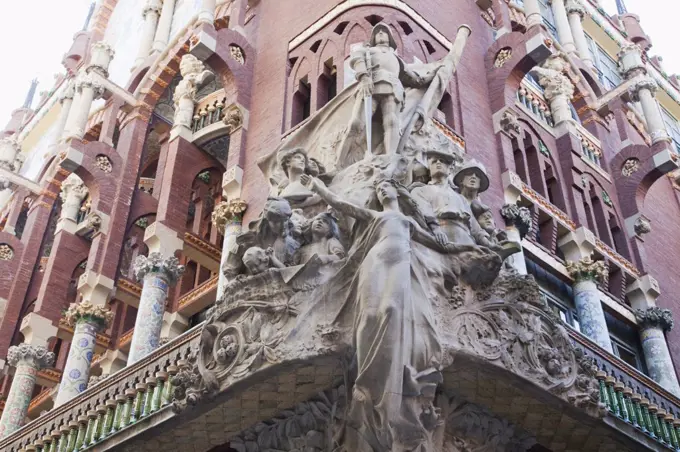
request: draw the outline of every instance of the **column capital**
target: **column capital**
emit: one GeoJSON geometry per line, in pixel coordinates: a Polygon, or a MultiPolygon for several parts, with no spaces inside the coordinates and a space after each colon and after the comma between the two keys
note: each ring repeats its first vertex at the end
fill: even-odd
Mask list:
{"type": "Polygon", "coordinates": [[[110,278],[101,274],[96,273],[90,270],[88,270],[79,277],[78,284],[78,291],[82,298],[82,302],[87,302],[96,305],[105,306],[111,297],[115,287],[115,282],[110,278]]]}
{"type": "Polygon", "coordinates": [[[503,218],[507,227],[515,227],[519,232],[520,238],[524,238],[527,235],[531,228],[532,224],[531,212],[528,208],[519,206],[515,203],[511,204],[509,203],[503,205],[501,209],[501,215],[503,218]]]}
{"type": "Polygon", "coordinates": [[[71,173],[61,184],[61,190],[60,197],[66,204],[70,199],[77,198],[79,203],[86,197],[89,192],[81,178],[74,173],[71,173]]]}
{"type": "Polygon", "coordinates": [[[62,105],[64,101],[68,99],[71,100],[74,98],[75,92],[75,77],[71,77],[65,82],[65,87],[62,91],[59,96],[59,100],[62,105]]]}
{"type": "Polygon", "coordinates": [[[563,53],[552,54],[541,66],[534,67],[532,70],[538,77],[538,82],[544,89],[544,93],[546,100],[551,101],[561,95],[566,96],[570,101],[573,97],[574,93],[574,85],[566,74],[570,67],[569,63],[563,53]]]}
{"type": "Polygon", "coordinates": [[[635,311],[635,316],[641,328],[659,328],[665,332],[669,331],[674,327],[674,322],[672,312],[668,309],[664,309],[654,306],[645,310],[639,309],[635,311]]]}
{"type": "Polygon", "coordinates": [[[91,58],[88,70],[93,70],[97,71],[105,77],[108,77],[108,70],[111,62],[115,55],[115,52],[112,46],[103,41],[97,41],[91,45],[91,58]]]}
{"type": "Polygon", "coordinates": [[[64,317],[68,326],[75,327],[78,322],[85,322],[93,324],[102,329],[106,329],[109,325],[113,318],[113,313],[110,309],[103,305],[98,305],[85,301],[78,303],[72,303],[64,313],[64,317]]]}
{"type": "Polygon", "coordinates": [[[644,76],[629,86],[628,92],[634,102],[640,101],[639,92],[643,89],[647,89],[654,96],[659,87],[656,81],[652,78],[648,76],[644,76]]]}
{"type": "Polygon", "coordinates": [[[13,346],[8,349],[7,358],[8,365],[16,367],[23,361],[28,363],[29,365],[38,369],[52,366],[55,359],[54,353],[48,351],[47,348],[41,345],[32,345],[23,343],[17,346],[13,346]]]}
{"type": "Polygon", "coordinates": [[[161,0],[147,0],[147,1],[142,11],[142,16],[146,19],[147,15],[153,13],[159,16],[162,8],[162,4],[161,0]]]}
{"type": "Polygon", "coordinates": [[[12,137],[7,137],[0,140],[0,167],[9,171],[17,171],[21,166],[17,160],[18,156],[22,150],[17,140],[12,137]]]}
{"type": "Polygon", "coordinates": [[[144,242],[148,247],[150,253],[159,253],[163,255],[174,255],[176,251],[182,250],[184,246],[183,238],[179,236],[178,232],[158,221],[157,220],[145,229],[144,238],[144,242]]]}
{"type": "Polygon", "coordinates": [[[82,92],[83,88],[89,88],[93,89],[95,98],[99,97],[104,94],[105,88],[96,77],[84,71],[82,71],[77,75],[75,83],[75,87],[78,92],[82,92]]]}
{"type": "Polygon", "coordinates": [[[586,11],[582,4],[577,0],[567,0],[566,5],[566,10],[568,14],[575,14],[579,15],[581,20],[585,17],[586,11]]]}
{"type": "Polygon", "coordinates": [[[570,232],[558,240],[558,245],[565,257],[566,261],[578,261],[583,258],[590,255],[596,248],[596,238],[593,232],[584,227],[580,227],[574,231],[570,232]]]}
{"type": "Polygon", "coordinates": [[[228,223],[233,222],[238,222],[242,221],[243,215],[247,208],[247,203],[238,197],[229,201],[223,201],[216,205],[212,214],[212,221],[214,226],[223,234],[228,223]]]}
{"type": "Polygon", "coordinates": [[[20,331],[24,337],[24,343],[34,346],[46,346],[50,339],[57,336],[58,328],[53,325],[52,321],[32,311],[23,318],[20,327],[20,331]]]}
{"type": "Polygon", "coordinates": [[[607,275],[607,270],[604,261],[594,261],[591,256],[587,256],[577,261],[567,261],[566,266],[567,271],[573,279],[577,282],[590,280],[596,282],[603,282],[607,275]]]}
{"type": "Polygon", "coordinates": [[[137,256],[133,266],[133,271],[137,279],[142,281],[147,274],[152,273],[162,273],[174,284],[184,272],[185,268],[184,266],[179,264],[179,260],[173,256],[165,258],[158,252],[152,252],[148,257],[143,255],[137,256]]]}
{"type": "Polygon", "coordinates": [[[622,46],[617,55],[619,62],[620,73],[627,79],[629,79],[640,73],[646,74],[647,70],[642,58],[643,51],[640,46],[631,42],[629,42],[622,46]]]}

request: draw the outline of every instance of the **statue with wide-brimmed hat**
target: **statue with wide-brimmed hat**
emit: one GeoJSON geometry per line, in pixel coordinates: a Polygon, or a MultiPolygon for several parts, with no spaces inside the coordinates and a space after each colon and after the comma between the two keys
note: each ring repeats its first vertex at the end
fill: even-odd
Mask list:
{"type": "Polygon", "coordinates": [[[457,170],[453,177],[453,182],[458,188],[461,194],[470,202],[477,198],[477,195],[487,190],[489,186],[489,177],[483,164],[473,159],[467,162],[457,170]]]}

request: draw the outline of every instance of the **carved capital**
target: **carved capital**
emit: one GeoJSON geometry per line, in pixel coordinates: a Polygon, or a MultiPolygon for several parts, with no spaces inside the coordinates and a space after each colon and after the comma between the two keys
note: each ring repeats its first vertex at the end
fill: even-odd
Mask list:
{"type": "Polygon", "coordinates": [[[154,14],[159,17],[162,7],[162,2],[159,0],[147,0],[147,1],[142,11],[142,16],[146,19],[148,14],[154,14]]]}
{"type": "Polygon", "coordinates": [[[212,221],[215,227],[223,234],[228,223],[242,221],[243,215],[247,208],[246,202],[238,198],[226,202],[222,202],[215,206],[212,215],[212,221]]]}
{"type": "Polygon", "coordinates": [[[165,258],[159,252],[153,252],[147,257],[142,255],[138,256],[135,261],[133,267],[133,271],[136,278],[141,281],[149,273],[162,273],[168,278],[171,283],[175,283],[183,273],[185,269],[185,266],[179,264],[179,260],[174,256],[165,258]]]}
{"type": "Polygon", "coordinates": [[[603,282],[607,275],[607,270],[604,261],[594,261],[591,256],[587,256],[575,262],[571,261],[567,261],[566,268],[571,277],[577,282],[581,281],[590,280],[596,282],[603,282]]]}
{"type": "Polygon", "coordinates": [[[566,10],[568,14],[578,14],[582,21],[585,16],[586,12],[584,7],[580,3],[578,0],[567,0],[566,5],[566,10]]]}
{"type": "Polygon", "coordinates": [[[640,309],[636,310],[635,315],[638,322],[641,328],[661,328],[664,332],[669,331],[673,328],[674,324],[672,313],[669,309],[664,309],[654,306],[656,307],[651,307],[645,310],[640,309]]]}
{"type": "Polygon", "coordinates": [[[48,351],[46,347],[42,346],[35,346],[23,343],[17,346],[13,346],[8,349],[7,357],[7,361],[10,366],[17,366],[23,361],[38,369],[52,366],[54,362],[55,357],[54,353],[48,351]]]}
{"type": "Polygon", "coordinates": [[[11,137],[0,139],[0,167],[9,171],[18,171],[21,165],[17,161],[17,157],[21,150],[20,146],[17,140],[11,137]]]}
{"type": "Polygon", "coordinates": [[[653,96],[658,89],[658,85],[655,80],[650,77],[645,77],[633,84],[628,88],[629,94],[634,101],[639,101],[640,99],[639,94],[641,89],[648,89],[653,96]]]}
{"type": "Polygon", "coordinates": [[[77,77],[75,83],[76,90],[79,92],[86,88],[91,88],[94,92],[94,97],[97,98],[104,94],[105,90],[104,86],[93,76],[85,72],[80,72],[77,77]]]}
{"type": "Polygon", "coordinates": [[[113,318],[113,312],[105,306],[97,305],[87,302],[82,302],[80,303],[72,303],[64,313],[64,318],[69,326],[73,327],[80,321],[92,323],[103,329],[107,328],[113,318]]]}
{"type": "Polygon", "coordinates": [[[505,221],[506,226],[513,226],[517,228],[520,234],[520,237],[523,238],[527,235],[531,228],[532,222],[531,213],[529,209],[525,207],[520,207],[516,203],[512,204],[506,204],[501,207],[501,215],[505,221]]]}
{"type": "Polygon", "coordinates": [[[71,173],[62,183],[60,197],[64,203],[70,204],[71,203],[79,203],[88,195],[88,190],[81,178],[74,173],[71,173]]]}
{"type": "Polygon", "coordinates": [[[74,78],[70,78],[66,83],[66,85],[64,89],[61,93],[59,97],[59,101],[62,103],[67,99],[68,99],[72,100],[75,94],[75,80],[74,78]]]}

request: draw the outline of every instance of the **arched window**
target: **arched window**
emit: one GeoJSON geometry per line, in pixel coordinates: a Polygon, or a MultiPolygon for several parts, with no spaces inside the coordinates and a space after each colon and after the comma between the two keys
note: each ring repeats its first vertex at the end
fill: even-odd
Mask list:
{"type": "Polygon", "coordinates": [[[291,122],[291,126],[294,126],[302,122],[310,116],[311,110],[311,87],[307,76],[306,76],[299,80],[298,86],[293,96],[293,101],[291,122]]]}

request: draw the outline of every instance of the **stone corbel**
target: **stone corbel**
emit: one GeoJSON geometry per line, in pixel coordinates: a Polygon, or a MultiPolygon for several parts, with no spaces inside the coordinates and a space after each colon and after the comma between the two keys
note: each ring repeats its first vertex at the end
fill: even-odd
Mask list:
{"type": "Polygon", "coordinates": [[[78,282],[78,291],[82,298],[82,302],[87,302],[93,305],[101,306],[105,306],[114,294],[115,290],[115,284],[113,280],[103,275],[88,270],[81,275],[78,282]]]}
{"type": "Polygon", "coordinates": [[[236,199],[241,197],[241,192],[243,177],[243,169],[239,166],[235,165],[230,168],[224,173],[222,187],[224,196],[228,199],[236,199]]]}
{"type": "Polygon", "coordinates": [[[34,312],[31,312],[24,317],[20,326],[20,330],[24,338],[24,343],[39,347],[46,347],[50,339],[57,336],[58,328],[54,326],[52,321],[34,312]]]}
{"type": "Polygon", "coordinates": [[[75,234],[82,237],[87,236],[93,236],[101,233],[106,234],[109,228],[109,216],[99,211],[94,210],[89,212],[85,219],[79,223],[75,232],[75,234]]]}
{"type": "Polygon", "coordinates": [[[574,231],[570,232],[558,240],[558,245],[563,253],[567,261],[577,262],[586,257],[591,255],[596,248],[596,238],[593,232],[584,227],[580,227],[574,231]]]}
{"type": "Polygon", "coordinates": [[[656,300],[661,293],[661,290],[658,281],[650,275],[646,274],[632,282],[626,289],[626,296],[633,309],[644,310],[656,306],[656,300]]]}
{"type": "Polygon", "coordinates": [[[180,251],[184,248],[184,241],[177,232],[164,224],[157,221],[150,225],[145,229],[144,240],[149,249],[149,253],[159,253],[165,256],[174,256],[175,252],[180,251]]]}
{"type": "Polygon", "coordinates": [[[494,114],[494,133],[502,133],[511,138],[518,138],[521,134],[521,128],[518,119],[518,115],[511,107],[507,107],[499,111],[494,114]]]}

